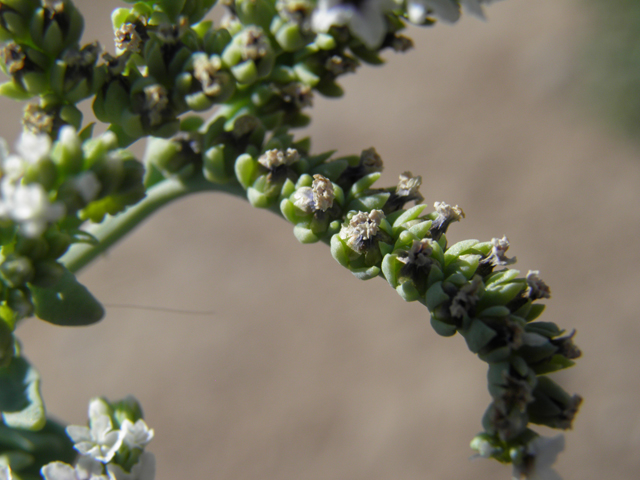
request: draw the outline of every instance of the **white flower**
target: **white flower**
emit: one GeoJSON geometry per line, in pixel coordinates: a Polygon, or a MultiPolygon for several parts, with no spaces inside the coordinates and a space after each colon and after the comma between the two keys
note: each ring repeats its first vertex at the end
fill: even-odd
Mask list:
{"type": "Polygon", "coordinates": [[[363,0],[359,1],[333,0],[319,0],[317,9],[313,12],[311,25],[314,30],[320,32],[326,32],[333,26],[347,25],[354,36],[358,37],[368,49],[373,49],[379,47],[387,31],[387,25],[384,12],[391,10],[394,6],[393,2],[389,0],[363,0]]]}
{"type": "Polygon", "coordinates": [[[10,467],[7,465],[3,465],[1,466],[0,467],[0,480],[12,480],[12,473],[10,467]]]}
{"type": "Polygon", "coordinates": [[[16,184],[7,178],[0,183],[0,217],[7,217],[18,223],[23,234],[29,237],[38,237],[46,228],[48,223],[56,220],[63,216],[65,212],[64,206],[58,202],[50,204],[47,193],[41,185],[36,183],[27,185],[16,184]]]}
{"type": "Polygon", "coordinates": [[[21,158],[30,163],[35,164],[49,154],[51,147],[51,140],[47,134],[35,134],[26,130],[24,130],[16,144],[16,149],[21,158]]]}
{"type": "Polygon", "coordinates": [[[86,203],[88,203],[95,199],[101,188],[101,184],[93,171],[87,171],[80,174],[72,181],[75,189],[86,203]]]}
{"type": "Polygon", "coordinates": [[[103,474],[103,468],[101,463],[88,456],[81,456],[75,468],[65,463],[57,461],[49,463],[41,468],[41,473],[45,480],[108,480],[107,476],[103,474]]]}
{"type": "Polygon", "coordinates": [[[89,455],[95,459],[105,463],[110,461],[122,444],[124,435],[121,430],[114,430],[111,420],[109,416],[100,414],[90,419],[90,427],[78,426],[71,425],[66,428],[67,433],[74,443],[74,448],[84,455],[89,455]]]}
{"type": "Polygon", "coordinates": [[[143,449],[153,439],[154,433],[154,429],[149,429],[146,423],[141,419],[137,420],[134,425],[129,419],[125,419],[121,425],[121,430],[123,433],[123,442],[129,447],[143,449]]]}
{"type": "Polygon", "coordinates": [[[565,447],[564,435],[561,434],[554,437],[546,437],[540,436],[535,438],[527,447],[526,455],[522,464],[513,466],[513,480],[562,480],[560,475],[550,467],[555,461],[558,455],[565,447]]]}
{"type": "Polygon", "coordinates": [[[415,24],[423,24],[428,17],[434,17],[444,22],[451,23],[455,23],[460,17],[460,9],[458,3],[454,0],[408,0],[407,7],[407,12],[409,20],[415,24]]]}
{"type": "Polygon", "coordinates": [[[145,451],[140,457],[140,459],[137,464],[133,466],[130,473],[125,472],[120,466],[112,463],[107,465],[107,469],[110,480],[153,480],[155,476],[156,467],[154,454],[145,451]]]}

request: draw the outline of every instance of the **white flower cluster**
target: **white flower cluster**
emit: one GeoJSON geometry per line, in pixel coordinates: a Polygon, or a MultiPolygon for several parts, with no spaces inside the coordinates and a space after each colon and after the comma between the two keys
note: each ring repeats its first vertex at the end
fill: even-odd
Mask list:
{"type": "Polygon", "coordinates": [[[460,18],[460,6],[465,8],[468,12],[480,18],[484,18],[482,6],[498,0],[364,0],[357,2],[346,0],[319,0],[317,9],[313,13],[311,25],[316,32],[326,32],[333,26],[348,26],[354,36],[358,37],[368,49],[377,49],[382,42],[387,32],[387,21],[384,14],[400,7],[405,7],[410,22],[417,24],[423,24],[430,20],[437,19],[447,23],[454,23],[460,18]]]}
{"type": "Polygon", "coordinates": [[[127,419],[123,420],[119,429],[114,429],[109,406],[104,400],[98,398],[91,400],[89,406],[89,427],[72,425],[67,427],[66,432],[74,443],[74,447],[81,455],[75,467],[62,462],[51,462],[40,469],[45,480],[153,480],[155,476],[155,456],[151,453],[142,451],[152,439],[154,435],[153,429],[149,429],[144,420],[139,419],[134,423],[127,419]],[[115,463],[114,458],[118,452],[123,453],[123,457],[127,458],[136,453],[140,456],[128,473],[121,465],[115,463]]]}
{"type": "Polygon", "coordinates": [[[22,233],[30,237],[37,237],[44,231],[49,223],[62,217],[65,213],[65,207],[59,203],[51,203],[45,190],[40,183],[23,183],[23,179],[29,167],[37,167],[38,163],[47,157],[51,148],[51,141],[47,135],[38,135],[25,131],[21,136],[16,145],[17,155],[10,155],[5,141],[0,138],[0,219],[13,221],[18,224],[22,233]]]}

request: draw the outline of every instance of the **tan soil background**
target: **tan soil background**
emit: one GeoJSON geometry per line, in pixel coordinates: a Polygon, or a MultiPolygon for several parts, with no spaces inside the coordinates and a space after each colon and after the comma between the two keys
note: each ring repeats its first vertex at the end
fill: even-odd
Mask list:
{"type": "MultiPolygon", "coordinates": [[[[158,479],[310,480],[509,479],[509,468],[486,460],[470,461],[469,441],[480,429],[480,419],[488,403],[484,364],[473,357],[460,337],[440,338],[430,328],[427,310],[417,304],[405,304],[383,280],[360,282],[333,260],[326,245],[298,245],[287,223],[240,200],[217,194],[203,194],[168,207],[81,274],[81,280],[107,305],[151,306],[208,312],[200,315],[109,307],[107,316],[97,327],[66,329],[31,320],[18,330],[27,355],[41,372],[48,411],[66,422],[84,423],[88,399],[100,393],[114,400],[131,393],[139,399],[157,436],[149,448],[158,458],[158,479]]],[[[589,24],[585,9],[579,0],[510,0],[488,7],[488,23],[465,17],[457,26],[409,31],[418,48],[402,56],[387,52],[388,64],[381,68],[365,68],[342,82],[348,94],[339,102],[317,98],[311,134],[316,152],[335,148],[346,155],[374,145],[386,162],[383,184],[393,184],[404,170],[423,175],[426,202],[442,201],[462,205],[468,218],[449,229],[449,241],[508,235],[521,270],[537,269],[554,292],[543,319],[577,331],[576,341],[585,354],[576,367],[556,376],[569,392],[582,394],[585,400],[556,468],[566,479],[637,479],[640,466],[639,262],[640,166],[638,146],[619,139],[575,101],[581,81],[575,66],[589,24]]],[[[98,38],[113,52],[108,13],[118,2],[76,1],[87,17],[86,42],[98,38]]],[[[19,106],[3,99],[3,136],[13,140],[18,133],[19,106]]]]}

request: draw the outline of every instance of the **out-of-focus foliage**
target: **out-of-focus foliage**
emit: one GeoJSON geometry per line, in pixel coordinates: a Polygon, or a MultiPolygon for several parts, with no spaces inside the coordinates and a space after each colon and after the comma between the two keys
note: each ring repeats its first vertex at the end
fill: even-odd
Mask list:
{"type": "Polygon", "coordinates": [[[639,138],[640,130],[640,0],[587,0],[594,18],[595,32],[591,35],[587,50],[585,71],[588,84],[598,110],[621,130],[632,137],[639,138]]]}

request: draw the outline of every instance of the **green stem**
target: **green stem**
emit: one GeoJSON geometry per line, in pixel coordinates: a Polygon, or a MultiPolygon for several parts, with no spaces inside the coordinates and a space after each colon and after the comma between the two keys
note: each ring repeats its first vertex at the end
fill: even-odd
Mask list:
{"type": "Polygon", "coordinates": [[[212,184],[199,175],[193,178],[186,180],[175,178],[166,179],[150,188],[143,200],[116,216],[106,218],[102,223],[91,226],[86,230],[98,240],[98,244],[93,245],[83,244],[74,244],[60,260],[74,274],[104,252],[157,210],[171,201],[193,193],[208,191],[222,191],[243,197],[245,197],[245,193],[241,186],[235,183],[224,185],[212,184]]]}

